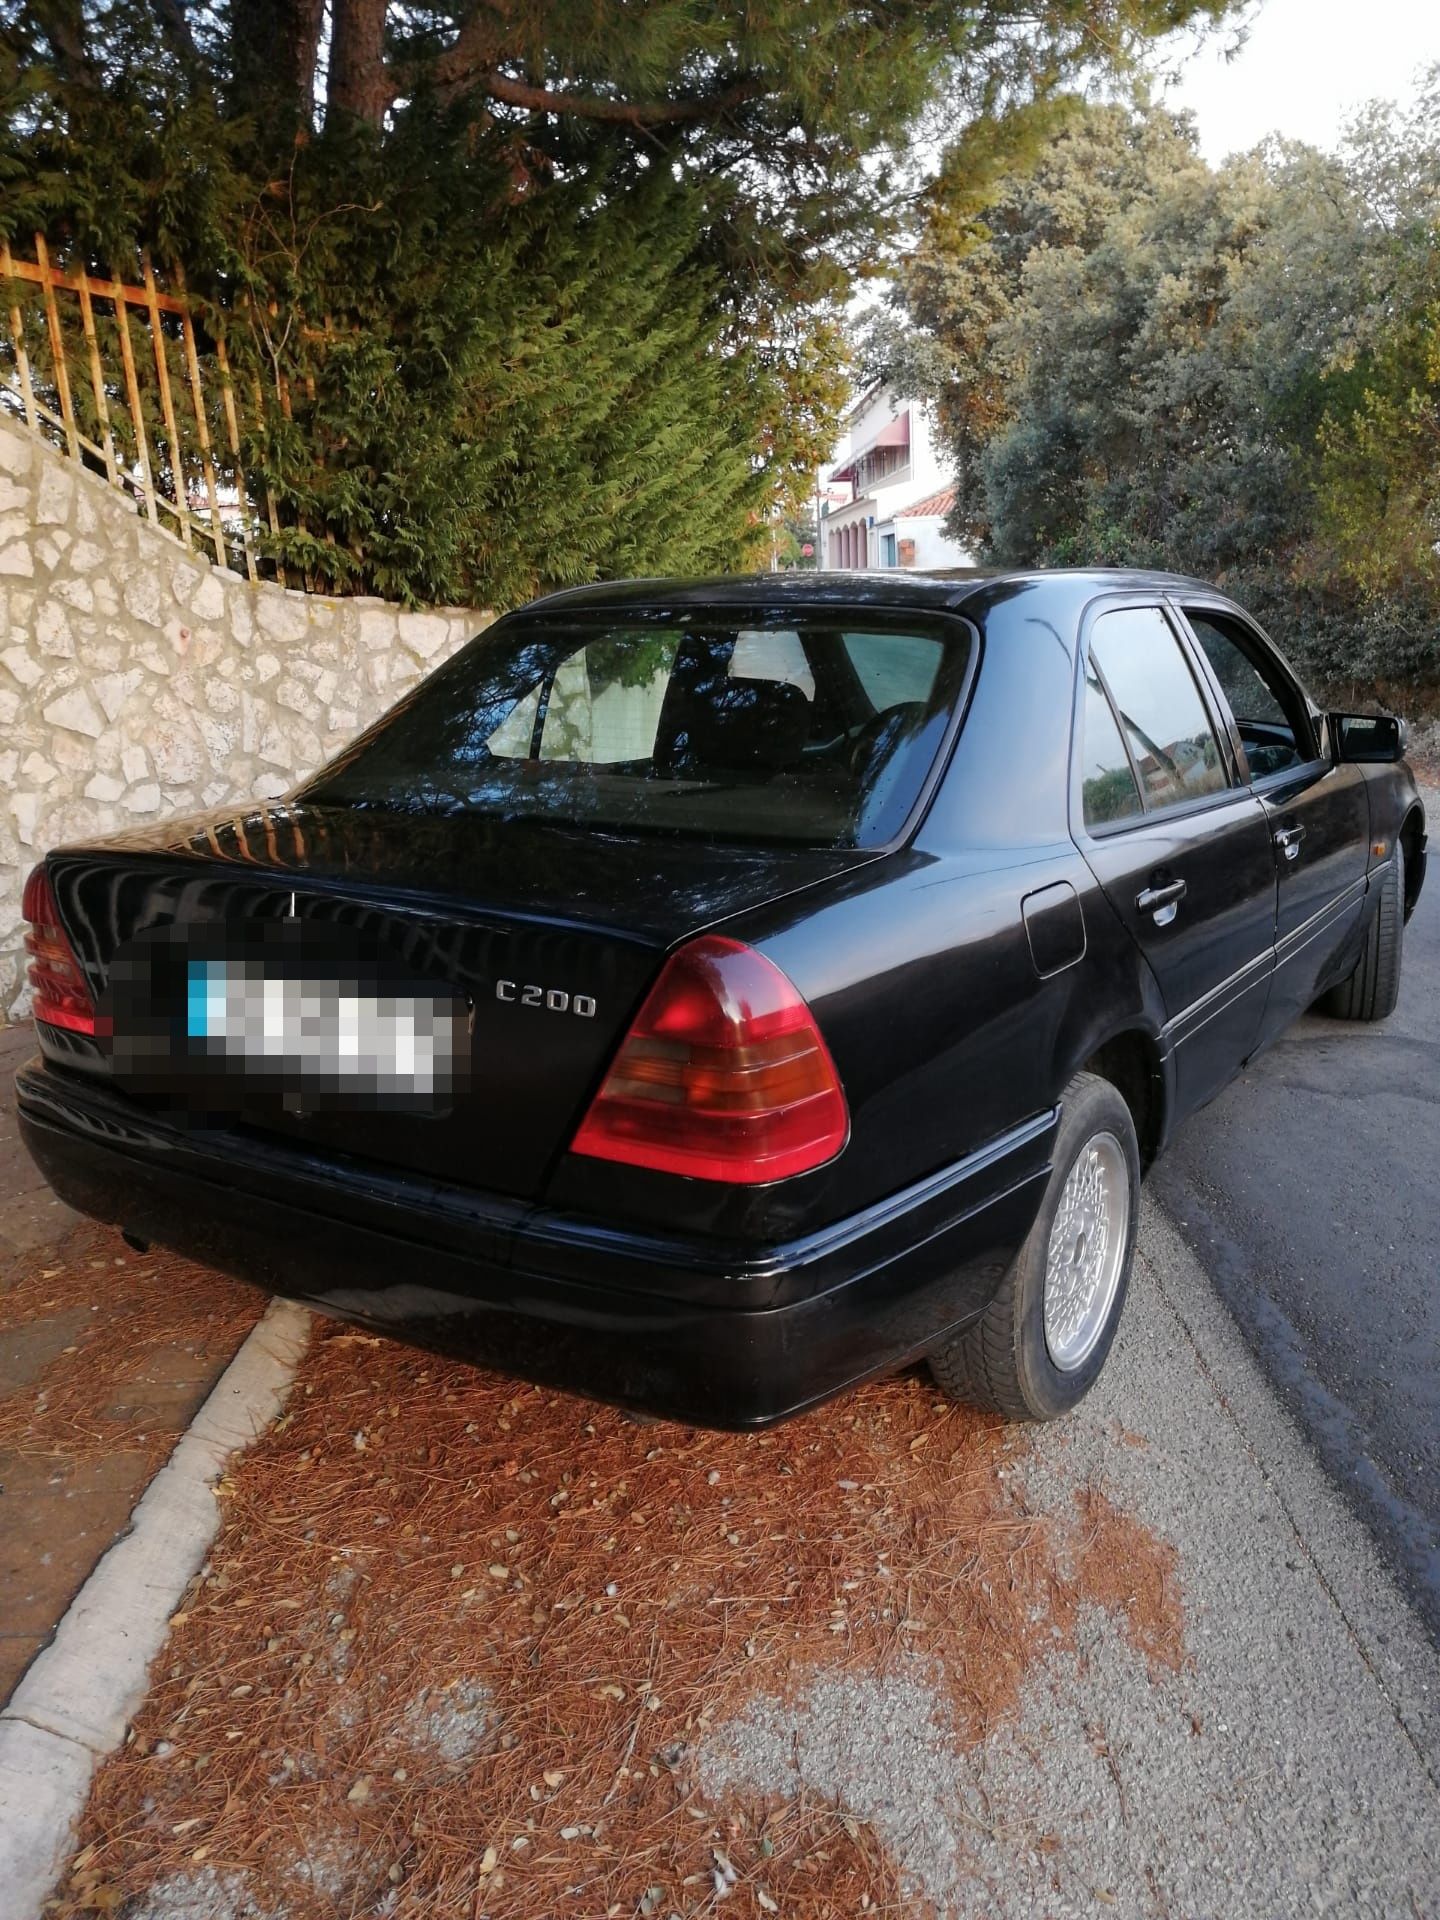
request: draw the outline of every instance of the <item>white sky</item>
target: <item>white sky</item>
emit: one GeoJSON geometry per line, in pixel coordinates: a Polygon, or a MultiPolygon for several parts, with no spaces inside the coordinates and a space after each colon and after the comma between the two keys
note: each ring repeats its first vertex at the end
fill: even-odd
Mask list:
{"type": "Polygon", "coordinates": [[[1254,145],[1271,131],[1324,148],[1335,145],[1346,119],[1370,99],[1413,99],[1419,69],[1440,60],[1440,0],[1259,0],[1245,44],[1227,64],[1221,51],[1229,36],[1222,29],[1194,55],[1165,97],[1167,105],[1190,109],[1196,116],[1202,152],[1213,163],[1254,145]]]}

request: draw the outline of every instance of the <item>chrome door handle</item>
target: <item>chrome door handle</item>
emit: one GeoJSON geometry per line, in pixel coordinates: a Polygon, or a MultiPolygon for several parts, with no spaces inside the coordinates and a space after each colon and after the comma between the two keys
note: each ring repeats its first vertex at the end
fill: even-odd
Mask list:
{"type": "Polygon", "coordinates": [[[1303,825],[1296,824],[1276,831],[1274,835],[1275,845],[1281,850],[1287,860],[1293,861],[1299,857],[1300,843],[1304,838],[1306,830],[1303,825]]]}
{"type": "MultiPolygon", "coordinates": [[[[1154,886],[1147,887],[1136,896],[1136,908],[1143,913],[1159,913],[1167,908],[1173,908],[1186,893],[1187,885],[1183,878],[1154,886]]],[[[1174,917],[1173,911],[1166,916],[1165,924],[1174,917]]]]}

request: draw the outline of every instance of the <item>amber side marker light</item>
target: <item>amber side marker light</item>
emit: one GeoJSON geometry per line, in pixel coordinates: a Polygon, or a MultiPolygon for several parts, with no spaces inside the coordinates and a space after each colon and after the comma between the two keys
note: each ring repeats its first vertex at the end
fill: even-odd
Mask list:
{"type": "Polygon", "coordinates": [[[26,882],[22,900],[22,914],[28,925],[24,942],[28,956],[27,976],[33,995],[31,1011],[34,1018],[49,1025],[88,1035],[96,1034],[96,1007],[80,963],[61,925],[54,895],[43,864],[33,869],[26,882]]]}
{"type": "Polygon", "coordinates": [[[840,1152],[848,1136],[848,1110],[835,1066],[808,1005],[784,973],[755,949],[713,934],[697,939],[672,954],[630,1028],[571,1146],[574,1152],[661,1171],[732,1183],[761,1183],[787,1178],[820,1166],[840,1152]]]}

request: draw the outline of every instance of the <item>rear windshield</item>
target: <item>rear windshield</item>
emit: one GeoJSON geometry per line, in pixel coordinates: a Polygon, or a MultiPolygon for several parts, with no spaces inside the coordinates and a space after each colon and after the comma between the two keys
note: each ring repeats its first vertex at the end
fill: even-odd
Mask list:
{"type": "Polygon", "coordinates": [[[820,617],[752,625],[674,615],[546,625],[527,621],[480,636],[301,789],[305,801],[406,812],[463,813],[699,836],[722,841],[784,841],[836,848],[870,848],[896,836],[916,801],[964,686],[972,640],[960,622],[902,626],[820,617]]]}

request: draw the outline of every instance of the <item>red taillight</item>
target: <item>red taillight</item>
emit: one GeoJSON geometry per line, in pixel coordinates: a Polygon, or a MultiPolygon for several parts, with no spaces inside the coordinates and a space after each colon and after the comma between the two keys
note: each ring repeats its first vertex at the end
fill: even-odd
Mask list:
{"type": "Polygon", "coordinates": [[[43,864],[32,871],[23,890],[22,915],[29,924],[24,941],[28,955],[27,976],[33,994],[31,1011],[35,1019],[57,1027],[92,1035],[96,1032],[96,1007],[80,964],[60,923],[54,895],[43,864]]]}
{"type": "Polygon", "coordinates": [[[735,1183],[765,1183],[808,1171],[839,1154],[848,1136],[848,1113],[838,1075],[809,1008],[784,973],[756,950],[720,936],[704,936],[671,956],[629,1031],[572,1144],[575,1152],[658,1170],[735,1183]]]}

